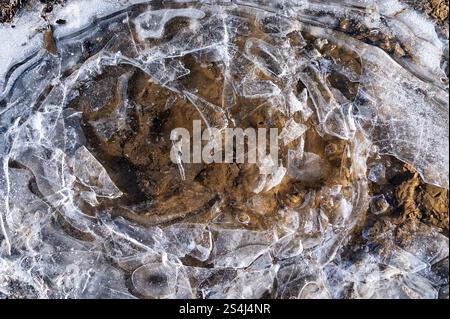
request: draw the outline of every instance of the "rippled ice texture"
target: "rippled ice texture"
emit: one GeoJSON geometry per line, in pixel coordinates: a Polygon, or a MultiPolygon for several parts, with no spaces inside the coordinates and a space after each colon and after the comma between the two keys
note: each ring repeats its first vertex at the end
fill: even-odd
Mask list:
{"type": "MultiPolygon", "coordinates": [[[[280,298],[436,298],[447,283],[437,274],[434,266],[448,257],[448,238],[428,226],[418,230],[411,246],[395,248],[383,257],[367,248],[357,262],[350,262],[341,256],[349,235],[368,208],[366,160],[370,152],[392,155],[416,168],[426,182],[448,188],[448,91],[446,75],[441,68],[444,45],[438,38],[431,22],[394,0],[293,1],[168,1],[158,7],[150,1],[110,1],[74,0],[62,7],[56,7],[50,17],[58,54],[50,54],[43,46],[44,22],[36,11],[19,15],[15,30],[6,25],[0,29],[0,58],[0,297],[74,298],[106,297],[123,298],[258,298],[265,296],[280,298]],[[80,114],[68,106],[79,94],[80,87],[107,68],[125,64],[141,70],[159,84],[192,102],[211,125],[224,127],[234,120],[227,110],[234,96],[268,99],[276,112],[287,114],[301,113],[305,121],[314,113],[319,133],[349,141],[348,157],[351,163],[351,196],[344,197],[340,185],[319,192],[338,203],[333,207],[340,218],[330,220],[324,211],[305,207],[300,210],[280,210],[277,224],[265,231],[225,227],[214,220],[205,223],[179,222],[144,227],[100,211],[93,216],[86,211],[87,206],[95,207],[101,198],[120,198],[122,193],[96,158],[85,146],[86,142],[79,124],[80,114]],[[222,65],[224,77],[223,105],[213,106],[196,92],[185,89],[178,80],[190,72],[178,59],[192,53],[207,55],[222,65]],[[364,43],[357,34],[335,31],[344,19],[394,37],[412,48],[409,56],[391,56],[376,46],[364,43]],[[319,40],[334,44],[358,56],[362,67],[359,73],[344,60],[330,60],[308,47],[308,43],[291,43],[286,35],[300,30],[319,40]],[[325,78],[330,70],[338,72],[350,83],[357,83],[357,94],[350,99],[337,91],[325,78]],[[175,18],[188,19],[189,25],[168,39],[164,37],[165,25],[175,18]],[[187,257],[207,263],[208,268],[185,262],[187,257]],[[304,92],[294,92],[298,81],[304,84],[304,92]],[[236,37],[246,38],[245,43],[238,47],[236,37]],[[68,236],[67,228],[84,236],[68,236]],[[83,46],[87,41],[93,44],[89,51],[83,46]],[[66,19],[66,24],[56,24],[58,19],[66,19]],[[312,101],[312,109],[307,106],[306,99],[312,101]],[[264,81],[255,77],[264,73],[264,81]]],[[[304,179],[320,169],[320,158],[314,153],[304,153],[300,147],[289,152],[292,160],[287,168],[290,178],[304,179]]],[[[283,137],[285,144],[303,137],[305,125],[288,122],[283,137]]],[[[286,174],[285,169],[272,176],[257,192],[264,192],[276,186],[286,174]]],[[[211,208],[220,215],[219,203],[211,208]]],[[[126,86],[127,76],[120,78],[126,86]]]]}

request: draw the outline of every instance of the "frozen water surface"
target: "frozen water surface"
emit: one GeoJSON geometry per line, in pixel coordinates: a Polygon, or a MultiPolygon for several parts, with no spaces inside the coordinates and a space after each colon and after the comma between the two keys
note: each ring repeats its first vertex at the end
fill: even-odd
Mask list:
{"type": "Polygon", "coordinates": [[[387,247],[383,252],[365,246],[354,264],[344,258],[349,236],[368,211],[383,216],[390,205],[384,196],[369,198],[368,181],[382,184],[385,174],[384,164],[366,165],[369,154],[375,147],[378,155],[391,155],[414,167],[425,182],[448,189],[448,80],[441,66],[444,47],[431,22],[396,0],[302,1],[153,1],[106,1],[74,0],[62,7],[56,6],[48,18],[56,51],[49,50],[48,27],[36,10],[16,16],[16,29],[0,25],[0,56],[0,297],[76,298],[259,298],[267,295],[278,298],[437,298],[440,290],[448,289],[448,237],[424,223],[415,229],[410,242],[387,247]],[[154,167],[147,160],[170,138],[158,133],[149,137],[154,143],[149,149],[126,147],[122,158],[131,158],[136,150],[147,156],[128,165],[110,166],[110,158],[96,148],[112,140],[138,139],[143,128],[135,129],[136,122],[148,127],[151,121],[137,115],[147,112],[144,97],[156,104],[163,99],[166,112],[190,102],[190,113],[199,115],[206,127],[229,128],[263,110],[271,123],[278,123],[284,163],[271,174],[260,174],[250,187],[253,195],[238,205],[219,190],[211,197],[195,186],[169,198],[159,191],[168,175],[176,181],[192,181],[195,168],[180,165],[154,167]],[[400,47],[412,49],[397,55],[364,41],[364,32],[396,39],[400,47]],[[299,184],[299,192],[287,196],[290,207],[270,209],[265,196],[294,189],[299,184]],[[141,182],[148,195],[132,195],[134,178],[142,178],[140,167],[146,167],[160,179],[141,182]],[[156,90],[136,95],[132,89],[141,77],[156,90]],[[322,151],[310,145],[311,136],[332,142],[322,151]],[[336,169],[324,158],[337,153],[342,166],[336,169]],[[224,205],[233,205],[238,217],[232,218],[224,205]],[[348,32],[348,24],[362,27],[348,32]]]}

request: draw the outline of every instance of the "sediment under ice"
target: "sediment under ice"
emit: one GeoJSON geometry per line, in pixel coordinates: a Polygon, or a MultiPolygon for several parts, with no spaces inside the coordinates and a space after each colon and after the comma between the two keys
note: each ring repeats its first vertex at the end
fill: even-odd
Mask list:
{"type": "MultiPolygon", "coordinates": [[[[4,24],[0,31],[0,63],[0,297],[79,298],[99,297],[128,298],[259,298],[265,296],[280,298],[437,298],[448,286],[448,238],[428,225],[420,224],[409,245],[391,247],[383,253],[366,246],[353,262],[343,257],[350,236],[366,213],[383,214],[383,209],[369,209],[368,179],[376,183],[384,167],[366,168],[370,154],[390,155],[414,166],[426,182],[448,189],[448,80],[440,65],[444,48],[430,21],[394,0],[302,1],[164,1],[162,5],[147,1],[73,1],[49,14],[50,32],[37,10],[19,15],[15,30],[4,24]],[[243,199],[218,186],[206,194],[193,167],[183,164],[155,163],[148,159],[170,137],[154,136],[151,148],[127,147],[129,139],[137,142],[141,132],[169,109],[174,114],[178,108],[198,115],[206,126],[223,128],[250,122],[264,109],[264,122],[280,126],[283,163],[273,174],[258,174],[243,199]],[[347,32],[347,24],[358,25],[373,37],[388,35],[411,49],[404,55],[389,54],[374,44],[364,43],[362,31],[347,32]],[[120,157],[132,162],[135,171],[121,176],[97,146],[117,144],[122,148],[120,157]],[[135,199],[122,180],[136,174],[146,198],[135,199]],[[160,188],[191,182],[170,198],[160,188]],[[310,147],[311,135],[327,144],[322,151],[310,147]],[[156,114],[144,101],[165,102],[156,114]],[[156,89],[134,93],[139,81],[156,89]],[[325,158],[334,154],[340,159],[337,169],[325,158]],[[172,178],[147,176],[165,169],[172,178]],[[133,161],[133,152],[142,152],[145,158],[133,161]],[[290,204],[272,204],[285,195],[290,204]],[[301,188],[300,195],[290,193],[295,185],[301,188]],[[134,122],[145,123],[136,130],[134,122]]],[[[257,163],[256,168],[271,165],[270,160],[257,163]]],[[[231,168],[223,176],[236,176],[231,168]]]]}

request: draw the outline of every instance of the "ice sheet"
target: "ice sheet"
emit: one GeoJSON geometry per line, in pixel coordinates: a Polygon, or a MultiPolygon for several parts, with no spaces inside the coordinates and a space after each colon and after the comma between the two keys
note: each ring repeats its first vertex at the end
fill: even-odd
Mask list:
{"type": "MultiPolygon", "coordinates": [[[[448,237],[427,225],[418,225],[412,242],[387,248],[389,255],[371,249],[370,241],[353,265],[342,257],[349,237],[370,206],[372,214],[381,218],[390,209],[386,197],[369,198],[367,180],[382,184],[385,172],[380,164],[367,167],[367,156],[375,144],[379,155],[388,154],[414,166],[425,181],[448,189],[448,90],[441,64],[444,47],[430,22],[396,0],[300,1],[244,1],[196,3],[154,3],[150,1],[114,1],[74,0],[63,6],[56,6],[49,18],[58,53],[49,55],[42,42],[45,25],[36,10],[18,15],[15,29],[3,24],[0,30],[0,56],[0,297],[81,298],[197,298],[259,298],[268,295],[279,298],[437,298],[439,289],[448,285],[448,237]],[[128,111],[140,107],[129,102],[128,80],[141,71],[155,83],[193,106],[207,126],[222,128],[233,126],[242,117],[267,108],[269,114],[289,118],[280,129],[282,146],[287,148],[283,166],[268,159],[258,162],[256,171],[270,168],[272,174],[261,174],[254,185],[254,202],[245,203],[259,219],[265,219],[263,196],[276,195],[282,180],[310,190],[301,194],[295,209],[275,211],[270,229],[253,229],[242,217],[237,227],[233,216],[221,216],[220,205],[225,199],[208,199],[207,205],[194,212],[212,215],[205,223],[190,211],[176,216],[161,216],[151,210],[158,204],[147,198],[136,204],[104,210],[105,201],[123,198],[129,189],[120,188],[93,149],[89,149],[80,123],[83,114],[71,108],[72,101],[83,101],[82,91],[90,90],[89,99],[94,101],[92,112],[105,112],[114,107],[107,122],[92,118],[87,122],[99,132],[99,143],[129,129],[128,111]],[[413,49],[411,57],[397,57],[338,29],[344,18],[395,36],[400,44],[410,43],[413,49]],[[341,175],[349,174],[348,183],[324,186],[320,183],[330,174],[330,164],[323,154],[305,147],[305,135],[313,134],[346,143],[341,175]],[[187,56],[217,63],[222,74],[198,86],[185,80],[195,70],[186,60],[187,56]],[[357,56],[357,64],[324,53],[330,45],[348,50],[342,56],[357,56]],[[216,80],[223,84],[220,96],[213,102],[204,86],[216,80]],[[260,103],[255,109],[233,110],[237,99],[260,103]],[[130,67],[134,72],[120,74],[117,79],[99,78],[111,70],[130,67]],[[139,226],[134,209],[153,221],[139,226]],[[174,31],[169,26],[184,21],[189,23],[174,31]],[[300,32],[319,38],[309,43],[300,32]]],[[[177,169],[164,174],[180,173],[184,181],[192,173],[179,162],[177,169]]],[[[189,190],[199,197],[203,191],[189,190]]]]}

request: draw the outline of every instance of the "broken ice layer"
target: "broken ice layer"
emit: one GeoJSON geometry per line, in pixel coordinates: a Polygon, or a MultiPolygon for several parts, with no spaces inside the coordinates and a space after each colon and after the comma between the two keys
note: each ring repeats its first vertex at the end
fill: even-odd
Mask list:
{"type": "MultiPolygon", "coordinates": [[[[407,225],[408,236],[399,241],[391,215],[398,212],[391,188],[379,195],[369,194],[369,184],[381,188],[390,183],[389,167],[376,159],[385,153],[413,166],[426,182],[448,189],[448,80],[444,70],[445,41],[439,38],[432,22],[398,0],[298,1],[243,1],[233,2],[113,0],[72,0],[63,6],[55,5],[44,21],[40,16],[42,5],[36,2],[33,10],[20,12],[11,25],[0,25],[0,62],[0,297],[77,298],[407,298],[436,298],[448,294],[448,236],[438,228],[418,221],[407,225]],[[278,129],[279,159],[259,153],[257,163],[188,163],[180,142],[170,140],[170,130],[182,127],[189,132],[195,119],[205,128],[239,128],[278,129]],[[351,236],[361,236],[357,248],[351,236]],[[174,146],[175,163],[168,158],[174,146]],[[380,232],[372,224],[383,225],[380,232]]],[[[246,159],[252,150],[245,146],[246,159]]]]}
{"type": "Polygon", "coordinates": [[[286,145],[296,140],[300,137],[305,133],[307,129],[307,125],[297,123],[294,119],[290,119],[286,124],[282,131],[281,130],[280,138],[284,141],[282,142],[286,145]]]}
{"type": "Polygon", "coordinates": [[[146,12],[142,14],[135,18],[134,22],[137,32],[140,37],[144,39],[151,38],[159,38],[163,36],[164,28],[166,23],[172,19],[179,17],[184,17],[189,18],[194,20],[203,18],[205,15],[203,11],[195,9],[164,9],[162,10],[157,10],[146,12]]]}

